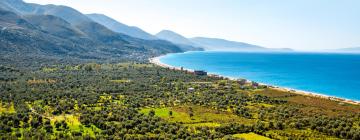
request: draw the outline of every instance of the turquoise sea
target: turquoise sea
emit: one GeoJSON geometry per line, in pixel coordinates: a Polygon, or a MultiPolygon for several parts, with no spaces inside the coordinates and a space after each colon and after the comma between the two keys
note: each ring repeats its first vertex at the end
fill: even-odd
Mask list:
{"type": "Polygon", "coordinates": [[[172,66],[183,67],[188,69],[203,70],[212,73],[235,78],[243,78],[271,85],[312,92],[349,99],[360,101],[360,54],[342,54],[320,53],[255,53],[233,52],[208,52],[190,52],[174,54],[170,54],[160,58],[161,62],[172,66]]]}

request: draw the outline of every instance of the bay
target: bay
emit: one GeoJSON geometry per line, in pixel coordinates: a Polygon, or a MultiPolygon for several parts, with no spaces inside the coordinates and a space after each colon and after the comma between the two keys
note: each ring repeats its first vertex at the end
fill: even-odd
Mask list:
{"type": "Polygon", "coordinates": [[[204,51],[202,52],[190,52],[166,55],[160,58],[160,62],[173,66],[196,70],[204,70],[208,72],[234,78],[243,78],[254,81],[271,85],[289,88],[311,92],[332,96],[360,101],[360,54],[343,54],[321,53],[261,53],[239,52],[210,52],[204,51]]]}

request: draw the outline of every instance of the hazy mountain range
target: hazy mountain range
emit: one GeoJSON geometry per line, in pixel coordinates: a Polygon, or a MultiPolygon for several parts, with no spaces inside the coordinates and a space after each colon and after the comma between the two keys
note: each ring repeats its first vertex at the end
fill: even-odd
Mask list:
{"type": "Polygon", "coordinates": [[[348,48],[344,48],[336,49],[328,50],[324,50],[327,52],[332,52],[347,53],[360,53],[360,47],[352,47],[348,48]]]}
{"type": "Polygon", "coordinates": [[[156,34],[156,38],[157,37],[160,39],[166,40],[183,47],[189,50],[204,50],[204,48],[203,47],[196,44],[192,42],[185,37],[172,31],[168,30],[162,30],[162,31],[156,34]]]}
{"type": "Polygon", "coordinates": [[[156,37],[161,38],[159,39],[167,40],[174,43],[178,44],[189,45],[195,45],[195,44],[185,37],[172,31],[168,30],[163,30],[156,34],[156,37]]]}
{"type": "Polygon", "coordinates": [[[201,46],[206,50],[220,50],[225,51],[234,50],[249,51],[253,51],[266,50],[266,48],[258,46],[240,42],[230,41],[222,39],[212,38],[198,37],[194,37],[196,38],[191,38],[190,40],[201,46]]]}
{"type": "Polygon", "coordinates": [[[101,14],[87,14],[88,17],[96,22],[101,24],[110,29],[116,32],[121,33],[134,37],[147,40],[166,40],[175,44],[181,49],[184,51],[196,51],[203,50],[202,48],[196,47],[192,45],[183,44],[171,41],[172,40],[163,39],[160,37],[152,35],[151,34],[146,32],[139,28],[134,26],[129,26],[119,22],[105,15],[101,14]]]}
{"type": "Polygon", "coordinates": [[[54,5],[42,5],[22,2],[22,0],[0,0],[0,43],[0,54],[4,55],[39,56],[66,57],[71,57],[95,59],[122,58],[141,59],[162,54],[178,52],[199,50],[246,51],[291,51],[288,49],[270,49],[245,43],[213,38],[198,37],[194,38],[187,38],[170,30],[164,30],[155,35],[150,34],[137,27],[129,26],[119,22],[103,14],[84,14],[70,7],[54,5]]]}
{"type": "Polygon", "coordinates": [[[285,48],[283,49],[272,49],[259,46],[241,42],[231,41],[223,39],[216,38],[198,37],[191,38],[187,38],[179,34],[169,30],[164,30],[156,34],[158,38],[172,42],[176,44],[180,44],[185,45],[192,46],[206,50],[211,51],[292,51],[292,49],[285,48]]]}
{"type": "Polygon", "coordinates": [[[87,14],[88,17],[94,21],[99,23],[112,30],[116,32],[126,34],[130,36],[142,39],[151,40],[157,40],[158,38],[144,31],[137,27],[131,26],[126,25],[115,20],[105,15],[101,14],[87,14]]]}

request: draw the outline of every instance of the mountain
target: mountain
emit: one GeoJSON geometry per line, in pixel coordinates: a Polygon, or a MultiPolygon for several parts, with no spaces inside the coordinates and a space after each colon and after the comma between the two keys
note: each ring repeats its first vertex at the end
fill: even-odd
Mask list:
{"type": "Polygon", "coordinates": [[[201,46],[206,50],[210,50],[219,51],[219,50],[223,51],[236,50],[249,51],[253,51],[266,50],[266,48],[258,46],[240,42],[230,41],[224,39],[212,38],[199,37],[195,37],[190,39],[191,41],[201,46]]]}
{"type": "Polygon", "coordinates": [[[163,30],[155,35],[159,38],[166,40],[176,44],[182,45],[193,46],[204,49],[204,50],[219,51],[240,50],[264,50],[267,49],[259,46],[258,46],[245,43],[230,41],[222,39],[212,38],[198,37],[189,39],[179,34],[169,30],[163,30]]]}
{"type": "Polygon", "coordinates": [[[128,26],[101,14],[93,14],[85,15],[71,7],[54,5],[42,5],[22,2],[22,0],[0,0],[0,7],[1,11],[0,24],[1,31],[0,35],[2,43],[0,47],[1,53],[6,55],[13,54],[38,55],[36,56],[72,57],[96,59],[140,59],[144,60],[151,56],[169,53],[198,50],[216,50],[267,51],[271,50],[256,45],[213,38],[203,38],[201,37],[189,39],[169,30],[164,30],[153,36],[145,32],[138,28],[128,26]]]}
{"type": "Polygon", "coordinates": [[[190,45],[194,45],[194,43],[193,43],[185,37],[179,34],[169,30],[163,30],[156,34],[156,35],[158,38],[172,42],[177,44],[190,45]]]}
{"type": "Polygon", "coordinates": [[[31,4],[27,4],[25,3],[21,0],[0,0],[0,7],[2,10],[11,11],[17,14],[20,14],[25,13],[31,11],[33,11],[35,9],[31,4]]]}
{"type": "Polygon", "coordinates": [[[169,41],[182,47],[186,46],[190,47],[195,48],[195,50],[219,51],[277,51],[275,52],[282,51],[293,51],[293,50],[285,48],[273,49],[263,47],[246,43],[241,42],[231,41],[223,39],[215,38],[198,37],[192,38],[187,38],[179,34],[169,30],[163,30],[155,35],[155,36],[161,39],[169,41]]]}
{"type": "Polygon", "coordinates": [[[334,50],[330,50],[336,52],[340,52],[355,53],[360,53],[360,47],[353,47],[349,48],[343,48],[334,50]]]}
{"type": "Polygon", "coordinates": [[[26,3],[21,0],[1,0],[0,3],[2,9],[9,11],[11,11],[19,15],[53,15],[61,18],[74,25],[77,24],[84,22],[91,22],[92,20],[78,11],[70,7],[64,6],[53,5],[51,4],[47,5],[43,5],[28,3],[26,3]]]}
{"type": "Polygon", "coordinates": [[[10,4],[6,4],[8,3],[4,0],[0,0],[0,9],[3,11],[11,11],[15,12],[17,11],[10,6],[8,5],[10,4]]]}
{"type": "MultiPolygon", "coordinates": [[[[78,19],[66,20],[55,15],[38,14],[18,14],[21,13],[26,13],[18,10],[14,12],[3,10],[2,5],[0,13],[0,43],[0,52],[1,56],[33,56],[54,57],[59,58],[70,57],[84,59],[101,59],[144,60],[152,56],[168,53],[181,52],[182,50],[177,46],[167,41],[159,40],[153,41],[140,39],[128,36],[124,34],[114,32],[100,24],[92,21],[78,19]],[[82,21],[80,22],[73,22],[75,21],[82,21]]],[[[17,7],[12,3],[6,3],[7,4],[7,9],[14,10],[8,7],[17,7]]],[[[30,11],[33,4],[23,3],[23,7],[30,7],[30,11]]],[[[43,9],[41,5],[37,5],[39,9],[43,9]]],[[[25,10],[22,8],[17,8],[17,9],[25,10]]],[[[76,13],[81,13],[76,11],[72,11],[76,13]]]]}
{"type": "Polygon", "coordinates": [[[194,38],[190,38],[190,41],[200,46],[206,50],[213,51],[278,51],[293,51],[292,49],[286,48],[267,48],[259,46],[241,42],[231,41],[223,39],[214,38],[196,37],[194,38]]]}
{"type": "Polygon", "coordinates": [[[86,35],[85,34],[76,28],[74,27],[69,23],[61,18],[51,15],[26,15],[22,17],[27,20],[27,21],[33,25],[40,27],[41,30],[45,31],[50,34],[61,37],[65,38],[68,37],[83,37],[86,35]]]}
{"type": "Polygon", "coordinates": [[[105,15],[101,14],[87,14],[88,17],[94,21],[100,24],[101,24],[111,30],[116,32],[121,33],[134,37],[142,39],[150,40],[154,40],[158,39],[154,36],[144,31],[137,27],[129,26],[119,22],[105,15]]]}
{"type": "Polygon", "coordinates": [[[185,50],[204,50],[201,47],[190,41],[190,40],[183,36],[179,34],[169,30],[163,30],[156,34],[156,36],[157,38],[169,41],[180,46],[181,47],[185,50]]]}
{"type": "Polygon", "coordinates": [[[0,49],[1,55],[38,55],[36,54],[43,55],[63,55],[67,53],[74,52],[74,53],[83,51],[85,49],[80,46],[76,47],[72,41],[68,40],[48,34],[40,29],[40,27],[33,25],[26,20],[14,13],[8,11],[0,10],[0,26],[1,30],[0,35],[0,49]]]}

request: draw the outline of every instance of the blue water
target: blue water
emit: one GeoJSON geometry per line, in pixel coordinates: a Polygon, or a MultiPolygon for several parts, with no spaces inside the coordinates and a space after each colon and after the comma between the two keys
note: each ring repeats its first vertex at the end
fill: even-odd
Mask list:
{"type": "Polygon", "coordinates": [[[170,54],[160,58],[161,62],[169,65],[191,69],[204,70],[213,73],[236,78],[243,78],[262,83],[312,92],[333,96],[360,101],[360,54],[348,54],[294,53],[253,53],[231,52],[186,52],[188,53],[170,54]]]}

